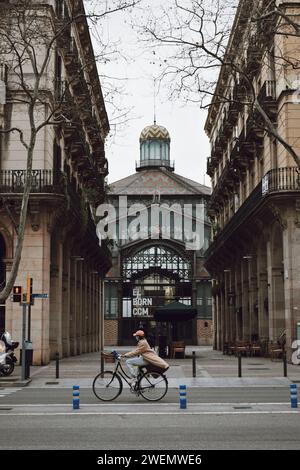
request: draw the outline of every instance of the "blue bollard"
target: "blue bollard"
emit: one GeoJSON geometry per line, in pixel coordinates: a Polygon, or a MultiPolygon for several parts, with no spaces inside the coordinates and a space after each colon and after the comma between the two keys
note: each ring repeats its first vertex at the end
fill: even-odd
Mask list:
{"type": "Polygon", "coordinates": [[[297,388],[297,384],[290,384],[290,392],[291,408],[298,408],[297,388]]]}
{"type": "Polygon", "coordinates": [[[74,385],[73,388],[73,409],[79,409],[80,407],[80,390],[79,392],[80,387],[78,385],[74,385]]]}
{"type": "Polygon", "coordinates": [[[180,398],[180,409],[186,409],[187,405],[186,394],[186,385],[181,385],[179,386],[180,398]]]}

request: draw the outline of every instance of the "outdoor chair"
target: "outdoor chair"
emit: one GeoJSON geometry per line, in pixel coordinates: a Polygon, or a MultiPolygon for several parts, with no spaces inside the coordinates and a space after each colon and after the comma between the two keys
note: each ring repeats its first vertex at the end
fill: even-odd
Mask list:
{"type": "Polygon", "coordinates": [[[183,354],[183,358],[185,358],[185,345],[184,341],[175,341],[171,343],[171,358],[175,358],[177,352],[183,354]]]}
{"type": "Polygon", "coordinates": [[[237,341],[235,345],[235,355],[243,354],[243,355],[247,356],[250,352],[249,346],[248,342],[242,341],[237,341]]]}
{"type": "Polygon", "coordinates": [[[275,342],[270,342],[269,347],[269,352],[271,360],[272,361],[276,360],[274,359],[279,359],[282,357],[283,351],[282,347],[275,342]]]}
{"type": "Polygon", "coordinates": [[[261,346],[259,342],[254,342],[250,344],[250,355],[252,356],[261,355],[261,346]]]}

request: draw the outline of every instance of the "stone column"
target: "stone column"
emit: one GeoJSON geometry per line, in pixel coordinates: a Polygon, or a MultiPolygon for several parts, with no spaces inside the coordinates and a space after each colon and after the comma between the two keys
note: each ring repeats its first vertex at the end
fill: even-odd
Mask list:
{"type": "Polygon", "coordinates": [[[63,349],[62,353],[64,357],[68,357],[70,354],[70,321],[71,299],[71,266],[70,255],[68,247],[64,244],[63,255],[63,268],[62,291],[62,341],[63,349]]]}
{"type": "MultiPolygon", "coordinates": [[[[11,333],[13,335],[14,330],[13,313],[13,306],[14,304],[8,300],[8,301],[5,302],[5,329],[11,333]]],[[[13,263],[12,259],[2,259],[5,264],[6,276],[7,280],[9,276],[12,268],[12,263],[13,263]]]]}
{"type": "Polygon", "coordinates": [[[249,270],[248,261],[242,259],[241,264],[241,271],[242,275],[241,279],[242,283],[242,305],[243,325],[243,341],[250,341],[250,325],[249,302],[249,270]]]}
{"type": "Polygon", "coordinates": [[[73,357],[77,353],[76,330],[76,319],[77,297],[76,293],[77,287],[76,289],[77,281],[77,264],[74,258],[71,257],[71,275],[70,298],[70,353],[73,357]]]}
{"type": "Polygon", "coordinates": [[[284,231],[283,238],[284,273],[285,303],[286,339],[286,347],[289,360],[291,359],[291,356],[295,349],[292,348],[293,343],[297,338],[297,322],[300,322],[300,214],[298,215],[300,211],[300,199],[299,201],[299,211],[294,213],[293,213],[292,209],[287,220],[287,230],[284,231]]]}
{"type": "Polygon", "coordinates": [[[63,250],[62,242],[56,238],[52,243],[51,249],[52,251],[51,256],[50,279],[50,309],[51,313],[50,318],[50,350],[51,358],[55,357],[56,351],[62,356],[62,294],[63,250]]]}
{"type": "Polygon", "coordinates": [[[89,352],[92,352],[92,326],[93,306],[93,279],[91,273],[91,271],[89,271],[89,317],[88,321],[89,331],[88,338],[89,352]]]}
{"type": "Polygon", "coordinates": [[[83,274],[83,328],[82,326],[83,330],[82,332],[83,336],[83,352],[86,353],[88,352],[87,338],[88,318],[88,290],[87,292],[88,286],[87,287],[88,281],[88,270],[86,262],[84,265],[83,274]]]}
{"type": "Polygon", "coordinates": [[[230,270],[226,270],[224,273],[224,278],[223,276],[224,282],[224,315],[225,325],[224,338],[225,342],[229,342],[230,340],[230,319],[229,302],[228,293],[230,289],[230,270]]]}

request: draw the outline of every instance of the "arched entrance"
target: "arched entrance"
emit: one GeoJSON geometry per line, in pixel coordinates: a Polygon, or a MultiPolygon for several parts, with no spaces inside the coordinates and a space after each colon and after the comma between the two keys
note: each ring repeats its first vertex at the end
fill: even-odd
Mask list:
{"type": "MultiPolygon", "coordinates": [[[[187,305],[192,305],[192,265],[190,260],[175,249],[161,244],[154,244],[141,248],[135,252],[123,256],[122,261],[122,316],[120,320],[119,337],[119,344],[127,345],[132,344],[132,331],[142,326],[150,337],[156,335],[156,323],[153,318],[154,311],[177,298],[187,305]]],[[[193,320],[180,324],[180,338],[187,343],[194,343],[193,332],[197,329],[193,328],[193,320]]],[[[159,325],[162,331],[167,325],[159,325]]]]}
{"type": "MultiPolygon", "coordinates": [[[[4,260],[6,255],[6,248],[4,239],[2,235],[0,233],[0,291],[4,287],[6,279],[6,268],[4,260]]],[[[4,303],[0,303],[0,331],[4,330],[5,328],[5,301],[4,303]]]]}

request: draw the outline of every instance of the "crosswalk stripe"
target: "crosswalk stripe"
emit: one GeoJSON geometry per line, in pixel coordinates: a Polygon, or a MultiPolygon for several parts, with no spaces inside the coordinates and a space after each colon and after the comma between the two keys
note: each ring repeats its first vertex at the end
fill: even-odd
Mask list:
{"type": "Polygon", "coordinates": [[[4,388],[0,390],[0,397],[2,397],[10,395],[19,391],[20,390],[22,390],[22,388],[16,388],[10,387],[12,388],[4,388]]]}

